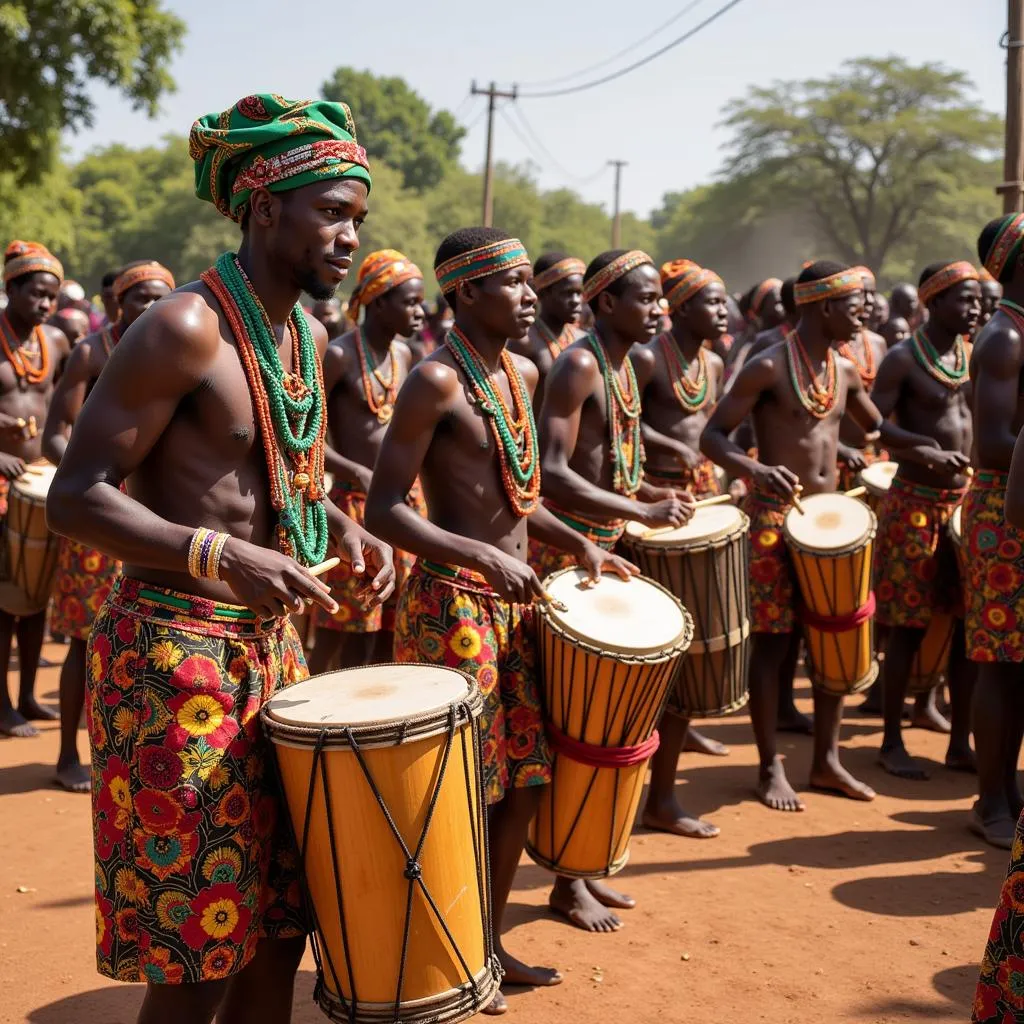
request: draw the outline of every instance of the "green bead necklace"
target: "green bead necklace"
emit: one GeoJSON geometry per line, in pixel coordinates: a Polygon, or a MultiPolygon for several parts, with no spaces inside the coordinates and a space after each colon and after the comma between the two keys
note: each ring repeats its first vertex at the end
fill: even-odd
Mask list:
{"type": "Polygon", "coordinates": [[[631,361],[627,356],[624,361],[626,372],[626,391],[624,392],[617,372],[612,369],[602,343],[595,333],[590,333],[586,339],[600,367],[604,383],[610,442],[610,456],[613,466],[613,490],[630,498],[639,491],[643,478],[644,451],[642,442],[640,416],[641,408],[639,390],[631,361]]]}
{"type": "Polygon", "coordinates": [[[954,368],[950,369],[941,362],[941,357],[928,338],[924,326],[917,328],[912,338],[912,349],[917,360],[927,373],[950,390],[957,390],[965,383],[969,370],[969,362],[967,358],[963,337],[958,335],[954,343],[955,363],[954,368]]]}

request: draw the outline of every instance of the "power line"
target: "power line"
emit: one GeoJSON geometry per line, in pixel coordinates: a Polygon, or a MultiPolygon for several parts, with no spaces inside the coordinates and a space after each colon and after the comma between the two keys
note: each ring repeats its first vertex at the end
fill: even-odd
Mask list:
{"type": "Polygon", "coordinates": [[[520,94],[520,98],[550,98],[572,94],[587,90],[620,78],[649,63],[691,38],[739,4],[743,0],[730,0],[697,26],[670,42],[653,53],[626,67],[603,77],[580,85],[572,86],[562,89],[520,94]]]}
{"type": "MultiPolygon", "coordinates": [[[[547,162],[565,177],[569,179],[578,185],[588,185],[607,173],[607,164],[602,165],[592,175],[582,176],[567,169],[557,160],[553,156],[526,118],[520,106],[516,104],[512,108],[523,129],[547,162]]],[[[516,132],[517,136],[530,148],[528,143],[516,132]]],[[[541,159],[542,164],[546,161],[541,159]]]]}
{"type": "Polygon", "coordinates": [[[665,22],[640,39],[603,60],[566,75],[551,79],[525,83],[524,88],[529,89],[557,85],[577,78],[606,66],[636,49],[640,46],[659,35],[680,19],[700,5],[706,0],[693,0],[665,22]]]}

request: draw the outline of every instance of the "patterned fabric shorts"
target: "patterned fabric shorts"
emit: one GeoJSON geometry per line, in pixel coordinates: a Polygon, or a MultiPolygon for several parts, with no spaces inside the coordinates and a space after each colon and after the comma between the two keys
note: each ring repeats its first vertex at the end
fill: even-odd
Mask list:
{"type": "MultiPolygon", "coordinates": [[[[396,587],[393,595],[383,606],[379,605],[366,609],[360,599],[359,588],[367,582],[365,576],[353,576],[348,565],[344,563],[322,577],[332,590],[332,596],[339,606],[334,616],[318,606],[313,613],[315,628],[348,633],[372,633],[382,631],[393,631],[398,597],[416,557],[404,551],[395,550],[396,587]]],[[[361,526],[365,523],[366,494],[339,483],[331,491],[330,498],[337,507],[361,526]]],[[[422,515],[426,516],[426,507],[418,480],[407,500],[408,504],[422,515]]]]}
{"type": "Polygon", "coordinates": [[[1004,512],[1007,473],[978,471],[964,501],[962,516],[963,543],[966,553],[965,601],[966,605],[966,638],[968,657],[974,662],[1024,663],[1024,534],[1006,522],[1004,512]]]}
{"type": "Polygon", "coordinates": [[[896,477],[880,503],[874,555],[874,567],[877,622],[883,625],[924,629],[929,625],[933,612],[941,611],[962,615],[963,593],[955,551],[947,529],[955,507],[963,500],[965,490],[938,489],[909,483],[896,477]]]}
{"type": "Polygon", "coordinates": [[[6,517],[8,510],[8,500],[10,489],[10,481],[7,477],[0,476],[0,518],[6,517]]]}
{"type": "Polygon", "coordinates": [[[122,981],[179,984],[222,979],[239,971],[252,959],[259,937],[293,937],[307,932],[299,883],[298,862],[286,811],[279,801],[275,760],[258,721],[261,707],[276,691],[307,676],[300,643],[288,619],[259,623],[249,611],[118,577],[94,624],[87,651],[88,681],[87,717],[91,749],[97,961],[99,973],[122,981]]]}
{"type": "Polygon", "coordinates": [[[476,679],[485,701],[482,723],[485,795],[489,804],[499,803],[507,789],[546,784],[551,781],[551,755],[545,735],[538,682],[534,608],[501,601],[478,574],[420,560],[413,569],[398,605],[394,655],[397,662],[438,664],[461,670],[476,679]]]}
{"type": "MultiPolygon", "coordinates": [[[[621,538],[625,528],[625,520],[613,520],[605,522],[599,522],[572,515],[549,503],[545,503],[549,511],[565,524],[605,550],[612,550],[621,538]]],[[[542,582],[549,575],[577,564],[576,556],[537,540],[530,539],[528,543],[528,563],[542,582]]]]}
{"type": "Polygon", "coordinates": [[[983,958],[973,1008],[972,1021],[976,1024],[1017,1024],[1024,1019],[1024,815],[1018,821],[1008,870],[994,916],[983,958]]]}
{"type": "Polygon", "coordinates": [[[98,611],[107,598],[114,580],[121,570],[121,563],[107,555],[62,537],[59,553],[50,613],[49,626],[51,633],[61,634],[72,639],[87,640],[98,611]]]}
{"type": "Polygon", "coordinates": [[[750,519],[750,558],[751,632],[758,633],[785,634],[794,631],[796,620],[794,604],[797,592],[795,576],[782,527],[790,505],[781,498],[765,492],[756,491],[750,493],[744,501],[744,510],[750,519]]]}
{"type": "Polygon", "coordinates": [[[688,492],[698,499],[715,496],[722,493],[716,473],[715,464],[703,457],[694,469],[681,469],[677,471],[659,470],[645,470],[644,475],[645,482],[657,487],[670,488],[688,492]]]}

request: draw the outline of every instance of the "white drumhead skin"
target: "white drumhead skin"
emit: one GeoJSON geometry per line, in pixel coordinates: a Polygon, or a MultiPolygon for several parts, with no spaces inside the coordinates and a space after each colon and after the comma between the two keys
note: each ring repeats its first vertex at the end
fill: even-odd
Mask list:
{"type": "Polygon", "coordinates": [[[786,533],[796,542],[808,550],[823,551],[837,550],[849,547],[866,536],[871,526],[872,515],[867,506],[858,500],[838,493],[813,495],[800,498],[805,511],[802,516],[794,507],[786,516],[785,525],[786,533]]]}
{"type": "Polygon", "coordinates": [[[557,574],[544,582],[545,591],[568,608],[564,613],[549,606],[547,613],[552,622],[562,626],[569,632],[598,648],[610,645],[619,651],[630,651],[640,655],[660,652],[672,646],[684,632],[685,622],[681,606],[666,592],[643,579],[636,578],[626,581],[615,575],[604,573],[599,583],[593,586],[580,586],[589,579],[585,571],[576,569],[557,574]]]}
{"type": "Polygon", "coordinates": [[[56,468],[51,465],[45,465],[33,466],[31,471],[16,479],[12,484],[12,489],[37,500],[44,501],[47,495],[56,472],[56,468]]]}
{"type": "Polygon", "coordinates": [[[953,537],[957,543],[962,543],[962,505],[958,505],[954,510],[951,519],[951,532],[953,537]]]}
{"type": "Polygon", "coordinates": [[[700,542],[710,540],[728,534],[739,526],[742,520],[742,513],[737,507],[723,504],[696,509],[693,517],[688,523],[670,531],[660,532],[655,536],[645,540],[644,535],[651,527],[637,522],[627,522],[626,532],[630,537],[651,546],[675,546],[690,544],[697,546],[700,542]]]}
{"type": "Polygon", "coordinates": [[[880,461],[864,468],[860,474],[863,484],[874,492],[879,494],[887,492],[898,469],[898,463],[891,461],[880,461]]]}
{"type": "Polygon", "coordinates": [[[267,711],[277,720],[297,725],[363,726],[369,724],[402,721],[445,708],[469,695],[469,684],[465,676],[453,670],[438,666],[411,664],[388,664],[326,673],[293,685],[275,695],[267,704],[267,711]]]}

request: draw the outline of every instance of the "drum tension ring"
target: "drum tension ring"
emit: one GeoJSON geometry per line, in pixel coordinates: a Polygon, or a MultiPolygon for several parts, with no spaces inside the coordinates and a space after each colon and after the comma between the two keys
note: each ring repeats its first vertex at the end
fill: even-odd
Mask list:
{"type": "Polygon", "coordinates": [[[410,881],[419,880],[421,877],[422,871],[420,863],[414,858],[410,858],[407,863],[403,873],[405,878],[410,881]]]}

